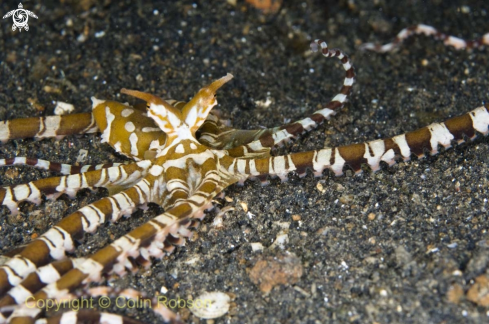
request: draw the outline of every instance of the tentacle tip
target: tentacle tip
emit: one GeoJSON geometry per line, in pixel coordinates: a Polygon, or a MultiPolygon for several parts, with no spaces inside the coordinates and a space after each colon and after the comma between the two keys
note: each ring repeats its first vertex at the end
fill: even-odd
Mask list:
{"type": "Polygon", "coordinates": [[[320,48],[323,49],[327,49],[328,47],[327,42],[324,41],[319,39],[317,39],[312,42],[311,41],[310,47],[313,52],[318,52],[320,48]]]}
{"type": "Polygon", "coordinates": [[[316,41],[310,43],[310,48],[312,52],[317,52],[319,47],[318,48],[318,43],[317,45],[316,41]]]}
{"type": "Polygon", "coordinates": [[[375,44],[373,43],[364,43],[359,46],[358,47],[359,50],[362,51],[374,50],[375,48],[375,44]]]}
{"type": "Polygon", "coordinates": [[[227,75],[211,83],[208,88],[212,93],[214,93],[226,83],[230,81],[234,76],[230,73],[227,73],[227,75]]]}

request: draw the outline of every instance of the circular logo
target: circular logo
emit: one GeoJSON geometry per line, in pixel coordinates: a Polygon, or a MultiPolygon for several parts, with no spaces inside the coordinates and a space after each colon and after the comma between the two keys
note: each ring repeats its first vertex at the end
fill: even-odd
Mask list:
{"type": "Polygon", "coordinates": [[[15,25],[19,28],[21,28],[27,25],[28,20],[28,16],[24,9],[17,9],[14,14],[13,17],[13,21],[15,25]]]}
{"type": "Polygon", "coordinates": [[[9,17],[12,16],[13,22],[12,30],[14,31],[18,28],[20,32],[22,29],[29,30],[28,21],[29,16],[37,19],[38,17],[32,12],[28,10],[23,9],[23,4],[19,2],[18,9],[9,12],[2,18],[4,19],[9,17]]]}

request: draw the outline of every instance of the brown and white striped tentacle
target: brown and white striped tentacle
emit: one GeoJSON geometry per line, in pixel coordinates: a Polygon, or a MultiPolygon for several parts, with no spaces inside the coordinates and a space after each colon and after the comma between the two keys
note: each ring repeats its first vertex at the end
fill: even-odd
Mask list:
{"type": "MultiPolygon", "coordinates": [[[[30,274],[23,282],[13,289],[0,300],[0,324],[6,323],[8,318],[17,307],[15,305],[22,305],[29,301],[33,294],[45,287],[48,284],[56,282],[59,278],[72,269],[86,260],[83,258],[78,258],[52,262],[48,265],[41,267],[35,272],[30,274]]],[[[172,312],[155,298],[148,298],[143,293],[130,289],[126,289],[122,290],[109,287],[96,287],[77,290],[73,298],[81,298],[105,296],[124,297],[127,299],[144,299],[145,302],[150,301],[149,305],[156,313],[161,315],[168,323],[181,323],[178,315],[172,312]]],[[[78,311],[71,311],[49,318],[49,323],[86,323],[90,320],[90,323],[138,323],[140,322],[112,314],[104,313],[100,313],[95,310],[78,311]]]]}
{"type": "Polygon", "coordinates": [[[273,129],[273,133],[266,135],[265,134],[259,138],[262,146],[270,147],[279,145],[315,128],[333,115],[343,107],[349,96],[354,82],[355,73],[354,68],[348,56],[342,50],[337,48],[329,49],[325,41],[317,39],[311,43],[310,47],[313,52],[321,52],[324,57],[335,57],[339,59],[345,71],[345,76],[342,87],[337,95],[321,109],[313,113],[311,116],[293,123],[278,127],[273,129]]]}
{"type": "MultiPolygon", "coordinates": [[[[14,287],[0,299],[0,324],[6,323],[6,320],[15,309],[14,305],[22,305],[37,292],[47,285],[55,282],[70,270],[80,265],[87,259],[83,258],[70,258],[52,262],[44,266],[40,267],[34,272],[29,274],[21,283],[14,287]]],[[[183,236],[177,232],[172,235],[173,237],[164,243],[165,247],[165,252],[170,253],[174,248],[173,244],[183,242],[178,236],[183,236]]],[[[164,318],[175,320],[174,314],[162,305],[156,305],[154,302],[152,305],[156,306],[155,311],[163,315],[166,314],[164,318]],[[164,308],[159,309],[160,306],[164,308]]],[[[197,228],[200,222],[197,220],[193,220],[182,225],[188,229],[182,227],[179,231],[188,236],[189,234],[188,230],[197,228]]],[[[68,314],[60,318],[65,319],[69,316],[76,316],[76,314],[65,313],[68,314]]],[[[77,319],[86,318],[86,314],[79,314],[77,319]]],[[[50,323],[54,320],[55,319],[50,319],[50,323]]]]}
{"type": "MultiPolygon", "coordinates": [[[[93,309],[88,310],[82,309],[78,311],[70,311],[54,316],[50,317],[47,319],[42,319],[35,321],[35,324],[43,324],[47,323],[52,324],[63,324],[67,323],[72,324],[85,324],[87,323],[94,324],[98,323],[103,324],[141,324],[141,322],[136,320],[118,315],[105,312],[101,312],[93,309]]],[[[20,323],[33,323],[33,320],[29,319],[23,319],[23,321],[17,321],[20,323]]],[[[183,323],[181,322],[170,321],[166,323],[183,323]]]]}
{"type": "Polygon", "coordinates": [[[49,284],[54,282],[71,269],[85,260],[84,258],[74,258],[72,259],[66,259],[52,262],[44,266],[38,268],[35,272],[31,273],[18,285],[13,288],[0,299],[0,324],[6,323],[6,320],[15,308],[14,305],[20,305],[26,302],[35,293],[49,284]]]}
{"type": "MultiPolygon", "coordinates": [[[[115,273],[123,276],[127,270],[135,271],[134,261],[149,267],[152,257],[159,258],[173,251],[175,245],[183,245],[185,242],[184,238],[189,237],[191,233],[188,228],[197,224],[193,219],[200,220],[204,215],[203,211],[212,205],[211,200],[222,188],[219,177],[215,172],[208,172],[199,187],[195,189],[195,194],[186,200],[113,242],[112,244],[97,252],[86,260],[69,271],[54,283],[50,284],[34,295],[34,300],[45,299],[62,299],[69,293],[84,283],[101,281],[103,273],[115,273]]],[[[34,318],[40,315],[41,309],[36,308],[32,309],[23,307],[14,310],[9,320],[19,317],[29,317],[34,318]]]]}
{"type": "MultiPolygon", "coordinates": [[[[133,269],[133,260],[145,265],[149,265],[150,257],[160,257],[173,251],[175,245],[182,245],[185,237],[190,235],[188,228],[195,228],[198,223],[194,220],[203,218],[203,210],[209,207],[211,198],[223,187],[215,170],[209,170],[206,174],[203,181],[195,191],[195,195],[152,221],[115,242],[109,247],[98,253],[85,263],[76,267],[80,269],[85,269],[84,274],[90,274],[88,281],[99,280],[100,271],[113,271],[121,275],[125,273],[126,269],[133,269]],[[143,238],[152,232],[148,229],[156,230],[155,241],[148,238],[143,238]],[[114,252],[118,254],[117,259],[107,257],[114,252]]],[[[49,298],[61,298],[63,294],[53,292],[53,288],[46,287],[45,291],[50,293],[49,298]]],[[[167,319],[171,319],[167,309],[155,309],[158,313],[165,315],[167,319]]],[[[80,273],[75,270],[70,272],[80,273]]]]}
{"type": "Polygon", "coordinates": [[[34,138],[39,139],[52,137],[61,138],[67,135],[90,133],[94,133],[99,130],[91,113],[80,113],[82,114],[77,114],[58,116],[23,118],[0,122],[0,141],[5,142],[12,139],[34,138]]]}
{"type": "MultiPolygon", "coordinates": [[[[96,122],[95,114],[91,113],[81,113],[71,115],[40,117],[14,119],[0,122],[0,142],[4,143],[9,140],[31,138],[40,139],[54,137],[59,139],[67,135],[94,133],[101,131],[96,122]]],[[[137,117],[146,110],[144,104],[142,108],[140,105],[128,106],[121,104],[107,101],[108,105],[114,104],[124,109],[113,113],[118,117],[117,113],[121,113],[123,117],[130,117],[123,115],[133,110],[140,111],[134,122],[139,138],[139,147],[144,138],[141,134],[151,135],[152,140],[160,139],[158,140],[164,144],[164,134],[163,140],[158,138],[162,132],[152,121],[147,125],[139,120],[137,117]],[[143,127],[138,128],[138,124],[143,127]]],[[[145,151],[141,148],[139,154],[133,154],[136,149],[137,140],[130,137],[130,132],[127,136],[128,144],[123,143],[113,143],[109,142],[117,151],[128,156],[139,155],[139,159],[143,159],[142,152],[145,151]]],[[[126,128],[131,130],[131,123],[127,126],[118,124],[116,132],[119,133],[126,128]]],[[[187,103],[170,100],[179,110],[187,103]]],[[[104,125],[104,134],[105,141],[108,141],[111,128],[105,129],[104,125]]],[[[149,148],[149,143],[142,143],[145,149],[149,148]]],[[[217,123],[222,124],[217,117],[217,123]]],[[[96,103],[104,102],[96,100],[96,103]]],[[[108,119],[109,116],[102,116],[108,119]]],[[[146,116],[144,119],[149,120],[146,116]]]]}
{"type": "Polygon", "coordinates": [[[484,34],[482,37],[474,40],[466,40],[453,36],[448,35],[441,32],[430,26],[422,24],[418,24],[402,29],[391,43],[384,44],[384,45],[372,43],[365,43],[359,48],[366,50],[374,51],[380,53],[384,53],[395,50],[397,48],[408,38],[414,35],[420,35],[430,36],[443,41],[445,45],[454,47],[454,48],[459,50],[466,49],[474,49],[489,45],[489,33],[484,34]]]}
{"type": "MultiPolygon", "coordinates": [[[[86,298],[88,297],[97,298],[101,296],[106,296],[110,298],[124,298],[128,300],[133,300],[138,301],[138,304],[144,304],[144,308],[150,308],[163,319],[165,324],[183,324],[179,316],[167,308],[157,297],[149,298],[144,293],[131,289],[117,289],[105,286],[86,289],[82,289],[66,298],[64,302],[72,302],[73,299],[86,298]]],[[[83,309],[76,311],[70,311],[50,317],[47,319],[39,319],[35,323],[45,323],[46,320],[49,324],[58,324],[67,323],[71,324],[78,323],[83,324],[87,323],[114,324],[141,324],[139,321],[119,315],[98,311],[94,309],[83,309]]],[[[25,322],[32,322],[28,318],[24,318],[25,322]]]]}
{"type": "MultiPolygon", "coordinates": [[[[0,269],[0,296],[22,281],[27,275],[51,261],[63,259],[66,251],[72,251],[74,247],[74,240],[81,239],[84,233],[94,233],[99,225],[109,220],[116,221],[123,215],[130,216],[136,207],[152,202],[151,198],[152,184],[143,178],[135,185],[113,196],[104,198],[80,209],[74,213],[64,218],[60,222],[37,239],[27,245],[16,255],[5,263],[0,269]]],[[[141,170],[130,173],[127,179],[135,180],[147,170],[148,166],[144,165],[145,169],[141,167],[141,170]]],[[[113,178],[112,182],[118,180],[113,178]]]]}
{"type": "Polygon", "coordinates": [[[266,183],[266,175],[279,176],[282,180],[286,180],[289,172],[295,171],[301,176],[305,175],[307,169],[313,170],[315,176],[321,176],[324,169],[330,169],[335,175],[340,176],[346,166],[352,168],[356,173],[360,173],[362,164],[368,165],[374,171],[379,170],[382,161],[390,165],[396,163],[396,157],[400,156],[405,160],[409,160],[413,154],[422,158],[428,150],[432,155],[437,153],[440,145],[446,149],[452,146],[452,142],[461,143],[465,141],[464,136],[472,139],[476,137],[476,132],[487,135],[489,131],[489,103],[461,116],[452,118],[440,123],[435,123],[417,130],[383,140],[376,140],[364,143],[348,145],[335,148],[330,148],[314,151],[295,153],[287,155],[255,160],[236,159],[232,164],[228,166],[228,172],[236,174],[247,174],[252,178],[258,178],[266,183]]]}
{"type": "MultiPolygon", "coordinates": [[[[22,118],[5,121],[0,121],[0,142],[6,143],[9,140],[31,138],[40,139],[52,137],[61,138],[67,135],[83,134],[88,133],[95,133],[101,131],[96,124],[93,113],[81,113],[79,114],[57,116],[22,118]]],[[[224,121],[211,112],[203,125],[213,124],[212,130],[217,132],[222,125],[227,125],[226,121],[224,121]]],[[[156,130],[156,125],[153,124],[142,130],[149,133],[153,133],[153,137],[158,137],[158,134],[155,135],[155,131],[162,133],[160,129],[156,130]]],[[[179,109],[183,108],[188,103],[174,100],[167,100],[167,102],[179,109]]],[[[133,108],[144,113],[146,109],[146,105],[141,105],[127,106],[119,104],[121,106],[127,107],[129,112],[133,108]]],[[[119,149],[124,155],[130,155],[131,148],[127,151],[119,149]]],[[[212,131],[207,130],[207,134],[213,134],[212,131]]],[[[216,144],[209,146],[217,149],[216,144]]],[[[110,136],[106,135],[107,139],[110,136]]]]}
{"type": "Polygon", "coordinates": [[[315,128],[333,115],[344,106],[351,91],[354,81],[355,74],[354,69],[348,56],[341,49],[329,49],[327,43],[321,40],[316,40],[311,43],[311,49],[314,53],[320,51],[326,57],[336,57],[340,60],[345,71],[345,76],[342,87],[337,95],[323,108],[315,112],[311,116],[283,126],[261,130],[250,130],[248,131],[232,129],[222,133],[201,134],[199,140],[205,143],[219,143],[218,147],[225,149],[230,149],[242,145],[246,145],[248,153],[263,153],[265,148],[270,148],[290,141],[299,135],[307,132],[315,128]]]}
{"type": "Polygon", "coordinates": [[[0,204],[8,207],[13,215],[18,215],[18,204],[23,201],[28,201],[32,203],[40,204],[43,193],[49,199],[55,199],[64,193],[73,198],[74,198],[78,190],[85,188],[93,188],[102,187],[110,189],[125,188],[140,180],[144,175],[151,165],[151,161],[140,161],[142,162],[121,165],[82,173],[65,176],[47,178],[34,181],[24,184],[0,188],[0,204]]]}
{"type": "MultiPolygon", "coordinates": [[[[103,296],[107,296],[111,298],[118,298],[122,297],[128,300],[134,300],[139,302],[139,304],[144,303],[144,307],[152,308],[155,313],[160,315],[165,321],[165,323],[172,324],[183,324],[179,315],[174,313],[166,307],[164,305],[157,297],[148,298],[147,294],[133,289],[121,289],[104,286],[96,287],[95,288],[83,289],[78,293],[76,294],[76,298],[86,298],[88,295],[95,298],[103,296]]],[[[140,323],[137,321],[120,317],[122,318],[113,318],[118,320],[117,322],[112,319],[107,321],[107,324],[113,324],[126,323],[120,321],[120,319],[133,321],[136,323],[140,323]]],[[[68,314],[71,316],[76,315],[79,321],[85,314],[68,314]]],[[[49,319],[52,323],[52,318],[49,319]]],[[[100,323],[104,323],[101,320],[100,323]]]]}
{"type": "Polygon", "coordinates": [[[41,170],[46,170],[60,173],[65,175],[69,175],[82,173],[108,168],[114,167],[118,167],[122,165],[128,164],[128,162],[122,163],[109,163],[94,165],[89,165],[77,166],[49,161],[41,159],[25,157],[16,157],[10,158],[0,159],[0,167],[4,166],[23,165],[31,166],[41,170]]]}

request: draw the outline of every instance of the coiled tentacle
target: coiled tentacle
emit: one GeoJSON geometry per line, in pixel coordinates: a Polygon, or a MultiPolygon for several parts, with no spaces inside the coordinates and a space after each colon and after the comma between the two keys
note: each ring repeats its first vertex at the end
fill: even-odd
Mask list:
{"type": "Polygon", "coordinates": [[[249,131],[232,129],[226,132],[215,134],[201,134],[199,140],[205,144],[206,142],[221,143],[218,147],[222,149],[230,149],[242,145],[247,147],[247,153],[253,154],[268,151],[264,148],[270,148],[290,141],[300,135],[312,130],[335,114],[340,109],[344,106],[351,92],[352,87],[354,83],[355,73],[354,69],[348,56],[340,49],[336,48],[330,49],[325,41],[317,39],[310,44],[312,52],[319,52],[326,57],[335,57],[339,59],[345,71],[345,76],[342,87],[337,95],[321,109],[314,112],[311,116],[282,126],[261,130],[251,130],[249,131]]]}

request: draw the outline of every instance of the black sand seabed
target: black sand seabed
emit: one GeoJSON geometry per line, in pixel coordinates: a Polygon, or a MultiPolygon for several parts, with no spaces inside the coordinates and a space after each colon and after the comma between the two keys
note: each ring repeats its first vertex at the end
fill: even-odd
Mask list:
{"type": "MultiPolygon", "coordinates": [[[[54,101],[74,103],[77,112],[91,111],[90,96],[127,101],[118,91],[125,86],[181,100],[188,100],[200,87],[230,71],[236,78],[218,92],[219,108],[239,129],[272,126],[303,117],[328,101],[341,86],[343,72],[338,62],[307,54],[309,39],[321,38],[349,53],[356,67],[357,77],[350,103],[334,119],[277,153],[302,151],[395,135],[471,110],[489,98],[488,50],[457,51],[425,36],[409,40],[398,52],[386,55],[359,52],[357,46],[364,41],[388,41],[401,29],[414,23],[426,23],[454,35],[473,39],[488,31],[488,13],[483,1],[379,1],[377,6],[371,1],[288,1],[277,15],[265,16],[238,0],[236,7],[225,1],[190,1],[142,3],[82,1],[79,6],[57,1],[23,2],[24,6],[38,15],[39,19],[29,19],[29,32],[11,32],[11,21],[2,19],[0,33],[0,120],[53,114],[54,101]],[[47,108],[38,113],[27,101],[32,97],[47,108]],[[273,102],[267,109],[256,103],[269,98],[273,102]],[[58,88],[60,93],[47,93],[44,87],[58,88]]],[[[488,168],[489,138],[478,139],[435,156],[356,176],[350,174],[337,178],[327,173],[321,178],[291,176],[287,184],[273,179],[268,187],[252,182],[224,190],[236,210],[225,215],[222,230],[211,227],[215,212],[208,215],[195,241],[144,271],[119,279],[111,276],[109,284],[118,287],[132,287],[152,294],[167,286],[169,299],[196,297],[205,291],[223,291],[234,297],[230,313],[218,319],[214,323],[374,323],[479,323],[489,321],[487,309],[461,298],[459,304],[449,303],[446,294],[455,283],[467,291],[477,276],[487,274],[489,259],[487,226],[488,168]],[[250,280],[248,272],[264,256],[280,256],[287,252],[268,248],[281,230],[280,222],[290,222],[285,250],[298,256],[305,272],[296,284],[277,286],[266,296],[250,280]],[[265,252],[252,252],[250,242],[261,242],[265,252]],[[252,218],[243,211],[240,202],[246,202],[252,218]],[[300,215],[301,221],[292,221],[292,215],[300,215]],[[319,182],[325,191],[316,189],[319,182]]],[[[29,241],[33,233],[41,234],[70,212],[107,194],[104,190],[94,193],[82,191],[74,201],[64,198],[38,206],[23,204],[20,217],[11,217],[4,207],[0,218],[0,244],[2,253],[29,241]]],[[[55,141],[15,140],[0,147],[1,157],[32,156],[60,162],[75,163],[81,149],[89,150],[88,163],[124,161],[94,134],[55,141]]],[[[95,251],[161,211],[155,206],[145,213],[139,211],[130,219],[102,227],[98,235],[88,236],[75,253],[81,256],[95,251]]],[[[0,169],[2,185],[20,184],[52,174],[24,167],[0,169]]],[[[126,314],[147,322],[156,321],[149,310],[125,310],[126,314]]],[[[0,5],[1,15],[17,7],[18,1],[3,1],[0,5]]],[[[189,323],[203,322],[184,309],[179,311],[189,323]]]]}

